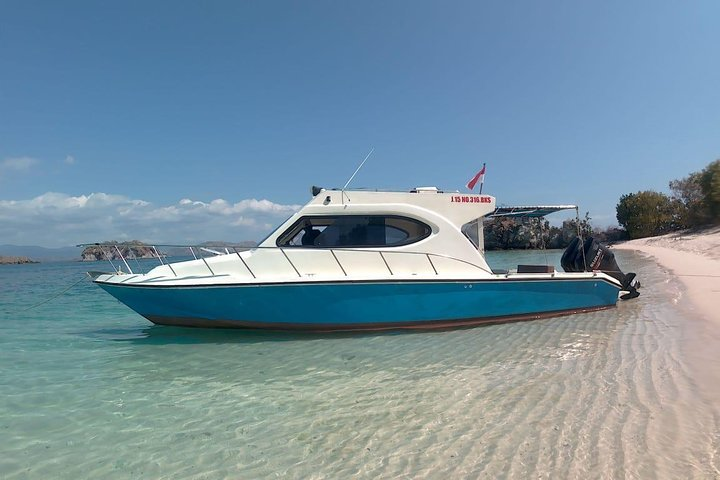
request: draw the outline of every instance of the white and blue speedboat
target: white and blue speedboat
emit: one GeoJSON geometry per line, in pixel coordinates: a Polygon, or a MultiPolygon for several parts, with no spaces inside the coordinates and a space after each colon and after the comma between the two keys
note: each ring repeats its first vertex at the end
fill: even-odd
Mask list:
{"type": "Polygon", "coordinates": [[[482,217],[507,214],[544,215],[570,206],[496,209],[495,198],[490,195],[445,193],[433,187],[400,192],[313,189],[313,198],[257,246],[248,250],[203,248],[215,254],[170,264],[157,249],[160,265],[145,273],[134,273],[124,258],[125,271],[91,274],[96,284],[151,322],[163,325],[321,331],[340,331],[443,328],[539,318],[604,309],[615,306],[619,296],[637,296],[629,275],[620,274],[616,266],[607,274],[599,268],[603,255],[612,256],[606,249],[584,250],[581,244],[565,254],[562,266],[576,264],[582,256],[580,271],[560,272],[545,266],[520,266],[517,270],[494,272],[484,258],[482,217]]]}

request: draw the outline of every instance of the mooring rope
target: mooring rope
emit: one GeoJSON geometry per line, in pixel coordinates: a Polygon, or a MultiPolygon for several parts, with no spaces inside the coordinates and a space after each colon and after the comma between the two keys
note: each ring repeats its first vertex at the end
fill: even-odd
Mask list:
{"type": "Polygon", "coordinates": [[[71,289],[89,277],[85,273],[81,278],[68,287],[56,294],[46,299],[27,308],[19,311],[22,312],[26,312],[42,305],[49,302],[54,299],[64,294],[71,289]]]}
{"type": "Polygon", "coordinates": [[[706,274],[675,274],[676,276],[681,277],[696,277],[715,278],[720,278],[720,275],[706,274]]]}

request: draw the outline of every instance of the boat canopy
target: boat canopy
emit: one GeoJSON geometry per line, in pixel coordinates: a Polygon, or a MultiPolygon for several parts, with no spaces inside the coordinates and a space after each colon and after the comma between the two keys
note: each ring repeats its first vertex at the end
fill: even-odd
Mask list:
{"type": "Polygon", "coordinates": [[[577,209],[577,205],[552,205],[550,206],[504,206],[498,207],[491,213],[486,216],[486,218],[505,217],[511,217],[532,218],[543,217],[562,210],[577,209]]]}

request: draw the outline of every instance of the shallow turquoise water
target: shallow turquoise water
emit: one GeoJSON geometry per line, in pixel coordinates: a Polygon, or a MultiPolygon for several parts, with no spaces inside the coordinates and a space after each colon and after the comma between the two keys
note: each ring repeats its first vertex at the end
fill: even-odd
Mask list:
{"type": "MultiPolygon", "coordinates": [[[[107,269],[105,264],[56,263],[0,267],[0,478],[451,478],[506,477],[517,478],[718,477],[719,446],[717,404],[699,394],[696,380],[679,347],[691,315],[677,304],[683,290],[652,262],[631,253],[616,252],[621,268],[637,271],[644,285],[641,298],[607,311],[537,321],[440,332],[319,335],[188,329],[153,326],[86,280],[45,304],[23,311],[74,284],[86,270],[107,269]]],[[[534,252],[490,253],[491,265],[502,269],[521,263],[545,263],[547,254],[534,252]]],[[[549,252],[547,262],[558,264],[559,252],[549,252]]]]}

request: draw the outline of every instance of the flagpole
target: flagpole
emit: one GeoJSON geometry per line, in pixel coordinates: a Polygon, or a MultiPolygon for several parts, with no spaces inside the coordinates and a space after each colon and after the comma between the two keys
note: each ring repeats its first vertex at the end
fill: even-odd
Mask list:
{"type": "MultiPolygon", "coordinates": [[[[482,194],[482,192],[484,181],[484,173],[483,175],[479,191],[479,194],[482,194]]],[[[485,170],[485,161],[483,164],[483,169],[482,167],[483,173],[485,170]]]]}

